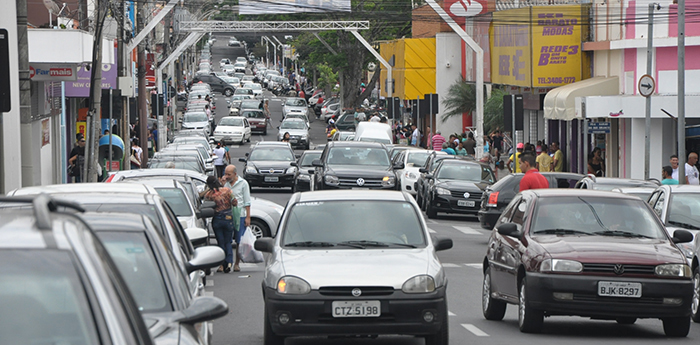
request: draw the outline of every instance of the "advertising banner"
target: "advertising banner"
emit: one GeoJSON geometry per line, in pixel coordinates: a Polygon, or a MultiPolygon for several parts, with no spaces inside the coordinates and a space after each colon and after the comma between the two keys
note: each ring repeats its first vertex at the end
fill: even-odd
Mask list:
{"type": "Polygon", "coordinates": [[[255,14],[298,13],[309,12],[313,13],[336,12],[351,12],[351,0],[273,0],[267,1],[239,0],[239,14],[255,14]]]}
{"type": "Polygon", "coordinates": [[[30,63],[30,79],[33,81],[75,81],[77,76],[76,69],[76,65],[58,64],[48,64],[30,63]]]}
{"type": "Polygon", "coordinates": [[[580,6],[559,6],[555,7],[532,7],[533,77],[533,87],[546,87],[559,86],[580,81],[582,77],[582,54],[581,50],[582,38],[582,26],[585,25],[580,6]]]}
{"type": "Polygon", "coordinates": [[[501,84],[523,86],[531,86],[531,43],[530,8],[524,8],[493,13],[491,41],[491,81],[496,84],[501,84]]]}
{"type": "Polygon", "coordinates": [[[484,14],[495,10],[495,0],[445,0],[443,4],[444,9],[452,18],[455,22],[461,26],[464,26],[466,18],[484,14]]]}
{"type": "MultiPolygon", "coordinates": [[[[89,97],[91,72],[80,65],[77,69],[77,78],[74,82],[65,82],[65,93],[67,97],[89,97]]],[[[116,64],[102,64],[102,89],[117,88],[117,68],[116,64]]]]}

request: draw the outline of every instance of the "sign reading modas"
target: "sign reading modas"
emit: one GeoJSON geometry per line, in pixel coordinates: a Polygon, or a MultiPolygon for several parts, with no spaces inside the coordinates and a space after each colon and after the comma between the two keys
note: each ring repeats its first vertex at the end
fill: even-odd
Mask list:
{"type": "Polygon", "coordinates": [[[584,63],[581,48],[588,12],[586,6],[546,6],[494,12],[491,36],[492,83],[530,87],[555,87],[583,80],[584,63]]]}

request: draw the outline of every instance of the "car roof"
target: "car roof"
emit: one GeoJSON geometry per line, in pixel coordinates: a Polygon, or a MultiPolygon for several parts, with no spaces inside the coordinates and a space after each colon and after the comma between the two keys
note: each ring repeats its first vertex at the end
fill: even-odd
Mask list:
{"type": "Polygon", "coordinates": [[[122,182],[124,183],[139,183],[156,188],[175,188],[182,189],[182,186],[179,181],[165,177],[161,178],[146,178],[141,180],[135,181],[130,181],[128,180],[122,182]]]}
{"type": "Polygon", "coordinates": [[[284,147],[288,147],[290,146],[289,143],[285,142],[271,141],[261,141],[263,142],[259,142],[253,147],[266,147],[275,146],[284,147]]]}
{"type": "Polygon", "coordinates": [[[305,150],[302,154],[302,156],[310,154],[320,154],[324,151],[320,150],[305,150]]]}
{"type": "Polygon", "coordinates": [[[301,193],[297,193],[298,199],[294,202],[325,201],[363,200],[371,199],[372,200],[395,201],[407,201],[410,196],[409,195],[399,191],[371,190],[349,190],[337,190],[315,191],[301,193]]]}
{"type": "Polygon", "coordinates": [[[668,185],[672,193],[700,193],[700,186],[696,185],[689,185],[685,184],[683,185],[668,185]]]}
{"type": "Polygon", "coordinates": [[[538,197],[559,197],[582,196],[588,196],[610,198],[615,198],[637,200],[641,200],[637,197],[632,195],[617,192],[596,190],[582,189],[556,188],[546,188],[544,189],[536,189],[523,191],[522,193],[534,194],[538,197]]]}
{"type": "Polygon", "coordinates": [[[286,116],[289,116],[282,121],[283,122],[301,122],[305,123],[306,121],[305,122],[302,118],[296,117],[290,117],[294,115],[291,114],[286,116]]]}
{"type": "MultiPolygon", "coordinates": [[[[17,249],[21,248],[44,249],[54,246],[59,249],[64,250],[71,250],[73,246],[70,243],[66,238],[64,232],[64,226],[51,226],[51,229],[38,229],[37,222],[39,216],[33,207],[24,207],[24,205],[19,205],[20,208],[13,207],[5,209],[0,209],[0,219],[4,219],[0,224],[0,249],[17,249]],[[54,240],[49,243],[43,232],[51,232],[54,240]]],[[[81,223],[78,219],[73,218],[73,216],[60,212],[52,212],[48,214],[51,224],[59,220],[63,220],[64,222],[81,223]]],[[[77,230],[85,232],[90,230],[85,226],[76,226],[77,230]]]]}
{"type": "Polygon", "coordinates": [[[104,199],[109,199],[114,194],[126,193],[133,194],[157,194],[157,191],[152,187],[141,184],[131,184],[127,185],[123,184],[103,183],[73,183],[71,184],[60,184],[25,187],[12,191],[7,195],[33,195],[45,193],[50,194],[88,193],[95,193],[108,194],[103,196],[104,199]]]}
{"type": "Polygon", "coordinates": [[[191,170],[170,168],[155,168],[151,169],[127,170],[120,171],[115,173],[115,175],[124,179],[138,178],[142,177],[179,176],[188,176],[195,179],[206,181],[207,175],[196,172],[191,170]]]}
{"type": "Polygon", "coordinates": [[[78,215],[95,231],[144,231],[148,220],[147,216],[132,213],[112,212],[85,212],[78,215]]]}
{"type": "Polygon", "coordinates": [[[383,144],[375,142],[370,142],[348,141],[332,141],[327,144],[330,147],[336,147],[334,146],[343,147],[367,147],[386,148],[383,144]]]}

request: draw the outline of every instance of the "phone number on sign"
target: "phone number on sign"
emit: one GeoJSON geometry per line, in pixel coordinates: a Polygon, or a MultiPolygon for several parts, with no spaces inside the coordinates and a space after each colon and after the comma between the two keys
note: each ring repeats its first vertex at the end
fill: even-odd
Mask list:
{"type": "Polygon", "coordinates": [[[538,83],[541,84],[557,84],[568,83],[572,83],[576,81],[576,77],[540,77],[536,79],[538,79],[538,83]]]}

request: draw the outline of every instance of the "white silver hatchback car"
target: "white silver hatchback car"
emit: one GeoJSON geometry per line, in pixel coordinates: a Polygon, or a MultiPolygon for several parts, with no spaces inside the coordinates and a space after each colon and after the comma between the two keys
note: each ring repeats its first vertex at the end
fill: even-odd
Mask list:
{"type": "Polygon", "coordinates": [[[452,239],[431,237],[418,205],[409,194],[396,191],[335,190],[295,193],[286,206],[276,238],[257,239],[255,249],[268,253],[263,283],[264,311],[264,345],[283,344],[286,337],[297,336],[352,336],[398,334],[425,337],[427,345],[448,344],[448,314],[446,292],[447,276],[435,252],[452,248],[452,239]]]}

